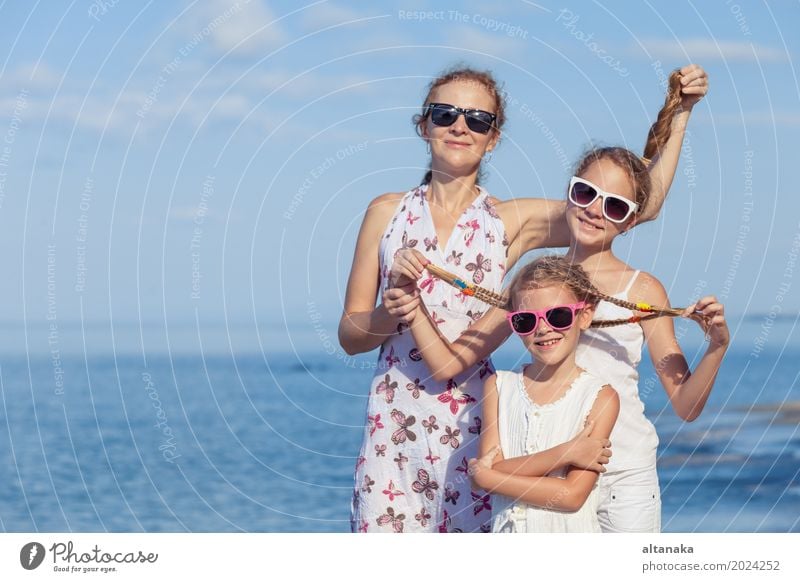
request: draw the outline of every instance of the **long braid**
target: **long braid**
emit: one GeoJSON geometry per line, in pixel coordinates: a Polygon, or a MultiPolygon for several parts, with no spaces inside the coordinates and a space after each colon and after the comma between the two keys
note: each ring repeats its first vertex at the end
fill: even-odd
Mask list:
{"type": "MultiPolygon", "coordinates": [[[[591,327],[602,328],[628,324],[650,319],[666,316],[673,317],[679,316],[683,313],[683,309],[675,308],[657,308],[645,303],[636,303],[624,300],[602,293],[589,282],[588,278],[570,277],[572,284],[579,282],[580,286],[580,295],[591,303],[596,304],[603,300],[634,312],[647,313],[643,316],[635,315],[631,317],[612,320],[596,320],[591,323],[591,327]]],[[[511,290],[507,296],[465,281],[430,262],[426,267],[429,273],[456,288],[460,289],[464,295],[473,296],[480,301],[507,311],[511,311],[510,298],[514,293],[514,283],[510,286],[511,290]]],[[[539,260],[540,265],[549,261],[559,262],[563,257],[545,257],[539,260]]],[[[571,265],[570,269],[575,269],[577,265],[571,265]]]]}
{"type": "Polygon", "coordinates": [[[681,110],[681,85],[680,81],[681,77],[679,70],[675,70],[670,74],[668,82],[668,89],[664,105],[660,111],[655,122],[651,127],[648,134],[648,138],[645,146],[643,156],[648,162],[660,155],[661,151],[668,140],[670,136],[673,117],[681,110]]]}

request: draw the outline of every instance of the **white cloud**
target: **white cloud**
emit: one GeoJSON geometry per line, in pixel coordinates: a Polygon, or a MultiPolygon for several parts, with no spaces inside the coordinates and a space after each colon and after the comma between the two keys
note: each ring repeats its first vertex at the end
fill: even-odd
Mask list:
{"type": "Polygon", "coordinates": [[[230,53],[241,56],[262,56],[264,52],[284,44],[289,38],[276,16],[265,3],[259,0],[212,0],[201,4],[202,8],[189,14],[181,29],[191,47],[208,39],[210,46],[221,54],[230,53]]]}
{"type": "MultiPolygon", "coordinates": [[[[694,38],[690,39],[646,39],[641,42],[652,58],[670,61],[676,61],[707,62],[713,60],[722,60],[740,62],[765,62],[788,61],[788,55],[780,49],[742,41],[734,41],[718,40],[711,38],[694,38]]],[[[631,48],[638,56],[642,55],[641,49],[637,44],[631,48]]]]}
{"type": "MultiPolygon", "coordinates": [[[[496,32],[487,32],[477,25],[469,27],[462,27],[458,26],[448,27],[445,44],[455,47],[462,48],[493,56],[510,57],[523,54],[524,41],[521,36],[509,36],[500,29],[496,32]]],[[[496,23],[500,25],[506,24],[506,30],[513,30],[511,23],[496,23]]],[[[525,33],[525,29],[519,28],[520,33],[525,33]]]]}
{"type": "Polygon", "coordinates": [[[302,20],[307,28],[322,28],[368,17],[371,14],[361,13],[349,8],[327,2],[328,3],[315,5],[302,12],[302,20]]]}
{"type": "Polygon", "coordinates": [[[46,89],[55,88],[62,79],[62,75],[58,72],[52,69],[46,62],[22,64],[2,77],[3,84],[7,87],[11,86],[29,89],[46,89]]]}

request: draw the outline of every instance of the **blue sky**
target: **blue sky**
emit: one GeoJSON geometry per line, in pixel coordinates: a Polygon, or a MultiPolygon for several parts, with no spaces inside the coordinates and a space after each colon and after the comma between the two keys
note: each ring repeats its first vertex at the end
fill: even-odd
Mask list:
{"type": "Polygon", "coordinates": [[[410,126],[430,78],[457,61],[492,70],[504,84],[510,103],[504,140],[494,156],[484,185],[499,198],[530,196],[562,197],[572,164],[591,141],[641,148],[648,128],[663,100],[662,74],[693,61],[709,70],[712,93],[695,110],[677,178],[661,217],[617,243],[620,256],[661,278],[675,304],[683,304],[700,290],[722,294],[731,314],[779,312],[796,320],[800,299],[800,208],[793,185],[800,133],[800,85],[795,65],[800,49],[798,2],[526,2],[353,2],[223,1],[158,3],[97,1],[2,3],[0,13],[6,33],[0,39],[0,237],[6,256],[5,280],[0,287],[0,320],[44,329],[55,320],[63,328],[78,323],[213,327],[227,324],[281,330],[272,340],[319,334],[320,320],[334,337],[358,227],[369,200],[382,192],[407,190],[417,184],[427,163],[424,146],[410,126]]]}

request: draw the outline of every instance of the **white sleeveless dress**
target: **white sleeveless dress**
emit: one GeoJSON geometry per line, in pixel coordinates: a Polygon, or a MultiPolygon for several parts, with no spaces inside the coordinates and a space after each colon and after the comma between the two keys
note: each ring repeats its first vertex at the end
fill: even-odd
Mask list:
{"type": "MultiPolygon", "coordinates": [[[[658,437],[654,426],[645,416],[643,403],[640,397],[638,366],[641,360],[644,338],[643,330],[637,322],[619,326],[597,329],[590,328],[582,333],[576,353],[576,363],[584,369],[607,380],[620,395],[620,412],[610,438],[613,454],[600,481],[599,504],[599,518],[603,532],[659,532],[661,504],[656,464],[658,437]]],[[[602,300],[595,310],[594,320],[608,320],[632,317],[634,312],[602,300]]],[[[640,271],[636,270],[624,290],[613,297],[629,301],[628,295],[640,271]]],[[[647,385],[646,390],[653,390],[654,386],[647,385]]]]}
{"type": "MultiPolygon", "coordinates": [[[[560,400],[546,405],[537,405],[528,396],[523,381],[522,369],[517,372],[497,371],[498,411],[498,425],[501,447],[505,459],[537,453],[569,441],[580,432],[600,390],[608,383],[584,371],[572,384],[560,400]]],[[[530,505],[501,495],[492,495],[493,514],[492,531],[503,533],[584,532],[601,532],[597,516],[598,493],[596,484],[583,506],[577,512],[567,512],[530,505]]],[[[567,470],[563,468],[547,476],[565,478],[567,470]]]]}
{"type": "MultiPolygon", "coordinates": [[[[489,358],[447,382],[434,382],[410,334],[402,323],[395,334],[387,339],[381,348],[368,402],[362,448],[356,463],[351,525],[353,532],[476,532],[489,530],[491,503],[488,495],[471,490],[466,460],[476,456],[481,425],[480,412],[484,379],[494,371],[489,358]]],[[[381,290],[388,286],[388,275],[395,255],[401,248],[416,248],[432,261],[467,281],[498,291],[502,286],[508,243],[503,223],[483,189],[460,217],[449,241],[438,241],[426,197],[427,186],[423,185],[407,193],[399,203],[380,244],[381,290]]],[[[442,334],[452,342],[487,310],[486,305],[426,273],[419,283],[422,299],[442,334]]]]}

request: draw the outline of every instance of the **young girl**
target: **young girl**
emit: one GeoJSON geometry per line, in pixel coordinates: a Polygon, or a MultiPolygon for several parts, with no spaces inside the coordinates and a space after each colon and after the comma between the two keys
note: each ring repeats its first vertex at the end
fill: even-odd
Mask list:
{"type": "Polygon", "coordinates": [[[499,371],[485,381],[483,409],[484,427],[480,440],[481,460],[469,462],[474,484],[492,494],[492,531],[517,533],[544,532],[601,532],[597,516],[597,472],[566,465],[541,477],[525,476],[524,458],[569,441],[582,431],[587,421],[594,424],[593,436],[609,437],[619,411],[619,398],[614,389],[604,381],[581,369],[574,361],[580,335],[590,325],[597,298],[588,292],[592,287],[584,271],[561,257],[543,257],[522,268],[508,289],[511,306],[508,322],[512,330],[519,335],[534,360],[517,372],[499,371]]]}
{"type": "MultiPolygon", "coordinates": [[[[729,333],[722,305],[711,295],[686,308],[684,314],[700,324],[709,342],[706,352],[694,371],[690,370],[676,338],[672,321],[668,318],[644,318],[621,326],[587,332],[581,339],[576,361],[582,368],[607,378],[620,394],[620,413],[612,438],[614,452],[601,485],[598,515],[603,532],[660,532],[660,496],[656,466],[657,435],[653,426],[644,414],[644,406],[638,394],[638,366],[644,341],[648,344],[654,367],[676,413],[687,421],[693,420],[701,413],[712,388],[729,342],[729,333]]],[[[611,248],[613,240],[637,224],[639,211],[648,203],[651,185],[646,163],[633,153],[623,148],[603,148],[590,151],[579,163],[569,186],[566,217],[570,235],[569,259],[584,268],[593,284],[604,295],[595,312],[599,319],[630,318],[634,316],[626,299],[661,307],[669,307],[666,290],[654,276],[633,269],[615,256],[611,248]]],[[[492,353],[509,335],[503,310],[493,308],[451,344],[439,334],[422,307],[416,305],[413,312],[403,315],[410,301],[405,296],[419,293],[406,288],[395,288],[386,309],[412,322],[412,333],[435,378],[449,378],[492,353]]],[[[398,254],[393,269],[399,278],[415,278],[422,275],[427,259],[409,251],[398,254]]]]}

